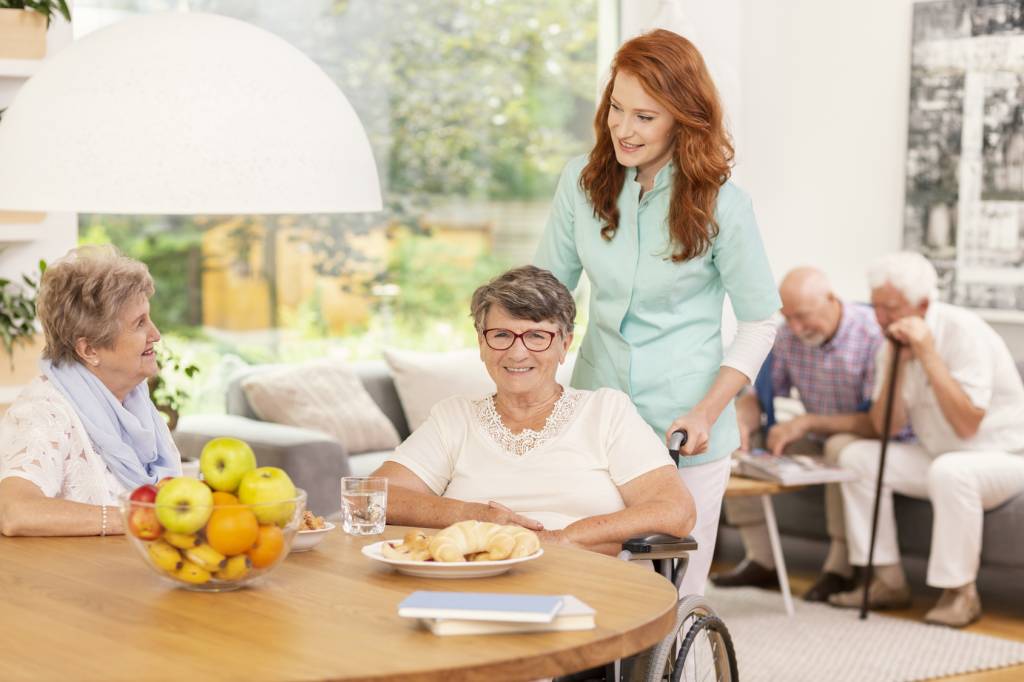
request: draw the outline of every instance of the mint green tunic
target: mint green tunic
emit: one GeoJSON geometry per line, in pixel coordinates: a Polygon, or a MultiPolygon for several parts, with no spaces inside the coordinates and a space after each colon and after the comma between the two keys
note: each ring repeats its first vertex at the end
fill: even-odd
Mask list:
{"type": "MultiPolygon", "coordinates": [[[[569,161],[561,176],[550,217],[535,258],[535,264],[551,271],[572,291],[585,270],[591,285],[589,308],[590,322],[573,371],[572,386],[584,389],[611,387],[627,392],[646,421],[662,437],[673,420],[689,411],[702,399],[716,378],[723,356],[720,321],[726,292],[740,321],[764,320],[780,308],[780,301],[748,195],[728,181],[719,190],[715,212],[720,231],[708,252],[687,262],[673,263],[667,225],[674,166],[670,163],[657,174],[653,189],[641,198],[635,170],[629,168],[619,200],[620,222],[616,235],[609,243],[600,236],[601,225],[578,181],[586,162],[586,156],[569,161]]],[[[731,401],[711,429],[708,452],[681,460],[681,467],[703,464],[726,457],[740,444],[735,412],[731,401]]]]}

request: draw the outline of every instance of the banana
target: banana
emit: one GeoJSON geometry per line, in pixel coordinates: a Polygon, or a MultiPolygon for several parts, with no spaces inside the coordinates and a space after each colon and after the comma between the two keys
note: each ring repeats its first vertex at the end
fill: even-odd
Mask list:
{"type": "Polygon", "coordinates": [[[211,577],[210,573],[206,570],[189,561],[185,561],[182,567],[175,572],[174,576],[183,581],[194,584],[202,584],[208,582],[211,577]]]}
{"type": "Polygon", "coordinates": [[[228,559],[223,568],[216,573],[215,577],[221,580],[237,580],[242,578],[249,573],[251,565],[249,558],[245,555],[238,555],[228,559]]]}
{"type": "Polygon", "coordinates": [[[191,562],[211,573],[223,568],[226,562],[225,556],[214,549],[209,545],[205,543],[185,550],[185,557],[191,562]]]}
{"type": "Polygon", "coordinates": [[[172,546],[182,549],[187,549],[195,547],[201,543],[195,534],[182,534],[169,532],[165,532],[163,538],[172,546]]]}
{"type": "Polygon", "coordinates": [[[159,540],[150,544],[147,549],[150,558],[154,564],[163,570],[172,573],[180,569],[183,564],[181,556],[177,549],[161,540],[159,540]]]}

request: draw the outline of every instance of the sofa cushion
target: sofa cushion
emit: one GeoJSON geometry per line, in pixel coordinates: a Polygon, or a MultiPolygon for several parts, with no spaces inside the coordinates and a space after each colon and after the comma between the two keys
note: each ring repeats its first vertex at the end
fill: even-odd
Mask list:
{"type": "Polygon", "coordinates": [[[350,454],[394,448],[400,443],[395,427],[375,403],[351,368],[338,361],[320,360],[299,365],[278,367],[267,371],[252,374],[241,380],[242,388],[250,405],[261,420],[321,431],[344,443],[350,454]]]}
{"type": "MultiPolygon", "coordinates": [[[[384,358],[389,367],[408,422],[409,429],[414,431],[426,420],[433,405],[446,398],[459,395],[471,398],[479,398],[495,392],[495,385],[480,358],[479,349],[473,349],[438,353],[391,349],[384,349],[384,358]]],[[[564,385],[569,385],[576,354],[570,353],[558,370],[557,380],[564,385]]]]}
{"type": "Polygon", "coordinates": [[[368,476],[383,464],[389,456],[393,455],[393,450],[385,450],[362,453],[349,458],[349,464],[352,476],[368,476]]]}

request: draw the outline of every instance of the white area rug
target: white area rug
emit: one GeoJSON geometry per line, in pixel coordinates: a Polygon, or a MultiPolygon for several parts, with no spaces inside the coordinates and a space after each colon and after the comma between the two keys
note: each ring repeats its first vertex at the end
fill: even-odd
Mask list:
{"type": "Polygon", "coordinates": [[[858,610],[841,610],[822,604],[811,604],[794,597],[796,612],[792,618],[785,616],[780,593],[752,588],[715,589],[709,582],[707,597],[730,631],[736,650],[740,681],[745,682],[867,682],[899,682],[928,679],[1024,663],[1024,644],[888,616],[873,611],[864,622],[858,619],[858,610]]]}

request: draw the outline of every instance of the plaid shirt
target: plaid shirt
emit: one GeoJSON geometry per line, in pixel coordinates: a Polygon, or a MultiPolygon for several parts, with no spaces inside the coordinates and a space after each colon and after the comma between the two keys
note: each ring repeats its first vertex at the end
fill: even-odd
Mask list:
{"type": "Polygon", "coordinates": [[[870,305],[843,303],[840,325],[834,336],[820,347],[810,347],[801,342],[785,324],[780,328],[773,348],[772,389],[775,396],[789,396],[792,388],[796,388],[807,412],[824,415],[863,412],[869,408],[874,384],[875,356],[884,339],[870,305]]]}

